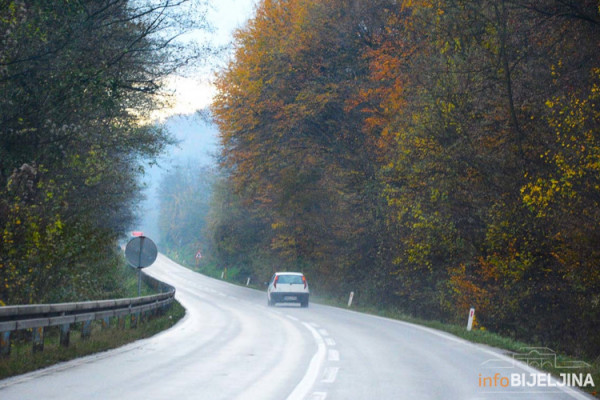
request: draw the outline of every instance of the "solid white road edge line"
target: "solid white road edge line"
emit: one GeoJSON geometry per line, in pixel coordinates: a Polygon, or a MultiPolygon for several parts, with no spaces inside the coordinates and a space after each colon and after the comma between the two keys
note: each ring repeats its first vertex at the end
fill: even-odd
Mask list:
{"type": "Polygon", "coordinates": [[[312,334],[317,344],[317,350],[311,360],[308,368],[303,378],[287,398],[287,400],[301,400],[305,398],[314,385],[319,375],[319,372],[326,358],[326,346],[324,341],[320,334],[310,325],[304,322],[302,323],[312,334]]]}

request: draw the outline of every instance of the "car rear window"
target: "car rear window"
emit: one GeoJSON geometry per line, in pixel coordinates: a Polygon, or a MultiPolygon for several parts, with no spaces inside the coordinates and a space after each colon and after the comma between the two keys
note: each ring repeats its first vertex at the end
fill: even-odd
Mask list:
{"type": "Polygon", "coordinates": [[[278,280],[277,282],[283,284],[303,284],[302,276],[298,275],[279,275],[278,280]]]}

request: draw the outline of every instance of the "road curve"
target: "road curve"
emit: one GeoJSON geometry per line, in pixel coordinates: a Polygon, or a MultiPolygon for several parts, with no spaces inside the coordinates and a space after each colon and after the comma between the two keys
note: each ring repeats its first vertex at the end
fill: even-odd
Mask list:
{"type": "Polygon", "coordinates": [[[228,399],[319,400],[330,399],[554,399],[591,399],[578,390],[548,385],[539,387],[502,387],[498,379],[491,385],[481,385],[481,378],[501,377],[534,372],[522,364],[516,364],[496,350],[466,342],[448,334],[401,322],[315,304],[306,309],[294,306],[267,308],[265,293],[235,286],[194,273],[160,255],[154,265],[145,271],[177,288],[177,298],[188,310],[186,317],[173,328],[151,338],[111,351],[65,363],[39,371],[0,381],[0,399],[228,399]]]}

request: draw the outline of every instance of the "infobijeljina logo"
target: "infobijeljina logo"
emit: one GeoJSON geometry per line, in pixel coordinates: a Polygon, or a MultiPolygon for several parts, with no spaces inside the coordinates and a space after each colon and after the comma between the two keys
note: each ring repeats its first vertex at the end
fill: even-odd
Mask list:
{"type": "Polygon", "coordinates": [[[519,388],[563,388],[567,387],[584,388],[595,388],[595,383],[591,374],[583,371],[591,366],[582,361],[559,362],[556,354],[553,350],[543,347],[528,347],[513,355],[512,359],[502,358],[489,360],[482,364],[484,372],[479,374],[478,381],[478,387],[488,389],[519,388]],[[561,372],[557,376],[553,376],[549,373],[539,372],[536,368],[552,367],[561,372]],[[515,368],[527,371],[528,372],[514,372],[515,368]],[[525,363],[529,368],[522,368],[525,363]],[[502,369],[502,372],[495,372],[502,369]]]}

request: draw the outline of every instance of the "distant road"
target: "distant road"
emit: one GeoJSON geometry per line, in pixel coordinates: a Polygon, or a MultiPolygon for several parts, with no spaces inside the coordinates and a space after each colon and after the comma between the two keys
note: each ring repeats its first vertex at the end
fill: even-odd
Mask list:
{"type": "Polygon", "coordinates": [[[72,361],[40,371],[0,381],[0,399],[133,399],[251,399],[256,400],[311,399],[391,399],[591,399],[577,390],[553,387],[501,387],[498,378],[512,373],[527,374],[531,371],[522,366],[505,367],[509,359],[490,348],[471,344],[447,334],[397,321],[366,315],[312,303],[308,309],[293,306],[267,307],[265,293],[232,285],[194,273],[159,254],[156,264],[144,271],[176,287],[178,300],[189,310],[186,317],[171,330],[113,351],[72,361]],[[496,373],[496,386],[480,385],[480,378],[492,378],[496,373]]]}

